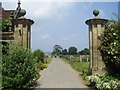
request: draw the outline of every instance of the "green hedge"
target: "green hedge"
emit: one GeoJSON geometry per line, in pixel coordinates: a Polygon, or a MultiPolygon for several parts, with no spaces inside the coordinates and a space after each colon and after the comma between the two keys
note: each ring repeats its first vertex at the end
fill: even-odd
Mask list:
{"type": "Polygon", "coordinates": [[[3,75],[2,84],[2,88],[5,89],[10,89],[23,88],[27,88],[31,87],[35,85],[35,82],[39,76],[39,74],[35,66],[35,61],[30,50],[26,49],[24,49],[21,47],[11,47],[10,46],[9,51],[6,56],[5,54],[2,61],[2,77],[3,75]]]}

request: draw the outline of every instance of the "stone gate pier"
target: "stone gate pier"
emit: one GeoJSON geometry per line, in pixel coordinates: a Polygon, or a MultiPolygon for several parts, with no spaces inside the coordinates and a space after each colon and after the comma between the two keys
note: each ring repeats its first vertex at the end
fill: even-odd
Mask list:
{"type": "Polygon", "coordinates": [[[105,72],[105,68],[106,68],[101,55],[100,51],[98,50],[98,46],[99,47],[101,42],[100,41],[99,39],[98,41],[98,35],[99,37],[102,33],[103,34],[105,28],[105,24],[109,21],[107,19],[103,19],[98,17],[99,13],[99,10],[94,10],[93,13],[95,17],[92,19],[87,20],[85,23],[88,25],[89,29],[89,43],[90,55],[89,59],[90,57],[90,66],[89,68],[90,74],[104,73],[105,72]]]}

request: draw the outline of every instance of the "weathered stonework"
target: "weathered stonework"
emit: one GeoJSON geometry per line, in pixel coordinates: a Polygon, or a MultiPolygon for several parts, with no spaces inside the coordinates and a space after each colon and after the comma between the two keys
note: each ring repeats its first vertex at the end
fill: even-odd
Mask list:
{"type": "Polygon", "coordinates": [[[18,19],[16,19],[12,21],[14,26],[14,43],[15,45],[19,45],[25,48],[30,48],[30,45],[31,41],[30,43],[31,37],[31,25],[34,23],[33,20],[22,18],[18,19]]]}
{"type": "Polygon", "coordinates": [[[89,67],[90,74],[104,73],[105,71],[105,65],[102,58],[100,51],[98,50],[98,46],[99,47],[101,42],[100,41],[98,38],[98,35],[99,37],[102,33],[103,34],[105,28],[105,24],[106,24],[108,20],[107,19],[103,19],[99,18],[96,16],[95,18],[87,20],[85,23],[89,26],[89,42],[90,56],[90,69],[89,67]]]}
{"type": "Polygon", "coordinates": [[[25,18],[24,15],[25,17],[26,11],[23,9],[21,9],[20,4],[21,4],[19,0],[18,5],[18,6],[16,10],[4,10],[3,7],[0,11],[1,11],[3,12],[2,17],[3,15],[3,19],[7,20],[7,19],[11,20],[11,24],[13,24],[9,27],[12,29],[7,31],[9,32],[1,32],[0,34],[2,37],[0,40],[0,42],[7,44],[13,44],[17,46],[22,46],[24,48],[30,48],[31,42],[31,26],[34,22],[33,20],[25,18]]]}

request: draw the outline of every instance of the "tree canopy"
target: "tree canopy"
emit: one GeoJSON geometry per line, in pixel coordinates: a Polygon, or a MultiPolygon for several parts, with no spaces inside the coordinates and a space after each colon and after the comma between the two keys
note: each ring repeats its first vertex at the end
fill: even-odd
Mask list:
{"type": "Polygon", "coordinates": [[[78,52],[78,54],[83,55],[89,55],[89,49],[87,48],[84,49],[78,52]]]}
{"type": "Polygon", "coordinates": [[[68,54],[67,49],[63,49],[65,50],[62,50],[62,55],[67,55],[68,54]]]}
{"type": "Polygon", "coordinates": [[[45,55],[44,52],[38,49],[33,52],[33,57],[36,58],[37,62],[39,62],[44,63],[44,59],[45,55]]]}
{"type": "Polygon", "coordinates": [[[62,50],[62,47],[59,45],[54,45],[52,54],[56,54],[57,55],[61,54],[62,50]]]}
{"type": "Polygon", "coordinates": [[[77,48],[75,47],[69,47],[68,51],[69,55],[73,55],[77,54],[77,48]]]}

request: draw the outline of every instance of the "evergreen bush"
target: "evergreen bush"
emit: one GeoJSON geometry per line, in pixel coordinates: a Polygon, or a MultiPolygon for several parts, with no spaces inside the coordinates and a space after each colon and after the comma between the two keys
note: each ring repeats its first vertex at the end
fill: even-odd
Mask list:
{"type": "Polygon", "coordinates": [[[31,87],[35,85],[35,82],[39,76],[39,74],[35,67],[35,60],[33,59],[31,51],[27,49],[23,49],[22,47],[14,47],[10,46],[9,49],[9,51],[6,56],[5,54],[2,61],[2,78],[3,76],[2,83],[2,88],[5,89],[15,89],[17,90],[19,88],[27,88],[31,87]]]}

